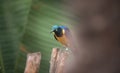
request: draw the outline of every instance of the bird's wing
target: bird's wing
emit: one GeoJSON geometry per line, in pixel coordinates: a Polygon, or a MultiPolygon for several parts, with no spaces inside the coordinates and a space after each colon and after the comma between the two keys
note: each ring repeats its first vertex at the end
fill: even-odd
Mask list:
{"type": "Polygon", "coordinates": [[[68,45],[69,47],[72,46],[73,42],[73,39],[71,31],[68,29],[66,29],[66,31],[65,35],[67,38],[68,45]]]}
{"type": "Polygon", "coordinates": [[[65,34],[68,38],[69,39],[73,38],[72,37],[71,33],[69,29],[66,29],[66,33],[65,34]]]}

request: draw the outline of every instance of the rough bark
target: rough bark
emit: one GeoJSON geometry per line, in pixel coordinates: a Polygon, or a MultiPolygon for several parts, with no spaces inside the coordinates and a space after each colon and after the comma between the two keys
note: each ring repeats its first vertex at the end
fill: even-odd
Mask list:
{"type": "Polygon", "coordinates": [[[51,56],[50,65],[50,73],[64,73],[64,69],[66,68],[64,68],[66,64],[65,64],[69,55],[69,52],[65,50],[61,50],[57,48],[53,48],[51,56]]]}
{"type": "Polygon", "coordinates": [[[39,52],[35,53],[30,53],[27,55],[27,59],[26,66],[24,73],[38,73],[41,59],[41,53],[39,52]]]}

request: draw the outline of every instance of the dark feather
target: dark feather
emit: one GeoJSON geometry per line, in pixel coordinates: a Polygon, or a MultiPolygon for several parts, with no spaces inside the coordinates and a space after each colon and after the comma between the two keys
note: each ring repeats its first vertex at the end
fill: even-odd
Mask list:
{"type": "Polygon", "coordinates": [[[63,33],[62,32],[62,28],[60,27],[56,29],[58,30],[56,31],[57,30],[54,31],[56,36],[58,37],[62,37],[63,33]]]}
{"type": "Polygon", "coordinates": [[[54,38],[58,41],[55,35],[54,34],[54,38]]]}

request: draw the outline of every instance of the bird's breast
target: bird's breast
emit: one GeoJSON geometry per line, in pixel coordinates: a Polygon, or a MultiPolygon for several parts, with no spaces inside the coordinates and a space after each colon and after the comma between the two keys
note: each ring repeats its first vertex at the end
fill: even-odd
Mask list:
{"type": "Polygon", "coordinates": [[[55,36],[58,41],[65,46],[69,45],[68,44],[68,38],[64,35],[60,37],[55,36]]]}

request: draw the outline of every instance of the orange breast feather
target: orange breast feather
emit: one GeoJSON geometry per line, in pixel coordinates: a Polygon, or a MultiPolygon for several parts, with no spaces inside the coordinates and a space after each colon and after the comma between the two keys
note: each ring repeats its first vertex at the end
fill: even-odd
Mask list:
{"type": "Polygon", "coordinates": [[[58,37],[55,35],[56,38],[62,45],[67,46],[68,46],[68,39],[64,34],[62,37],[58,37]]]}

